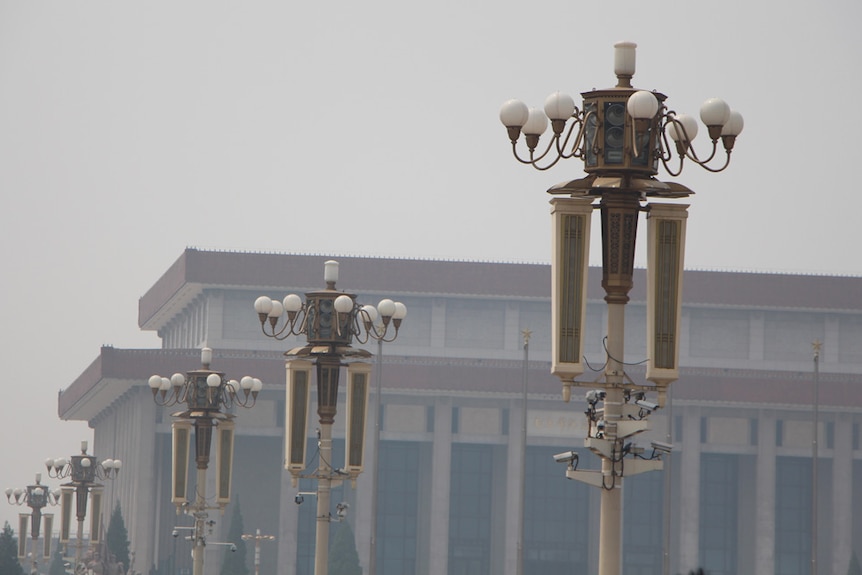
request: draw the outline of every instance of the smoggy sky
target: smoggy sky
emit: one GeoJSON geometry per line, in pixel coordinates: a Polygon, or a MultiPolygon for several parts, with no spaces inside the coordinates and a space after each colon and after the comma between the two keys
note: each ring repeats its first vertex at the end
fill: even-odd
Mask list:
{"type": "MultiPolygon", "coordinates": [[[[0,350],[6,383],[0,413],[4,434],[0,488],[26,486],[47,457],[70,456],[91,433],[84,422],[59,422],[56,397],[98,356],[100,346],[159,347],[157,336],[137,328],[137,300],[188,246],[213,249],[547,263],[550,257],[548,186],[584,175],[575,159],[542,173],[516,163],[497,113],[502,102],[516,96],[539,108],[549,93],[559,90],[573,94],[614,85],[612,44],[623,39],[638,42],[636,87],[663,92],[671,109],[696,115],[702,100],[720,96],[746,117],[729,170],[714,175],[690,164],[676,180],[692,188],[686,260],[688,268],[861,275],[862,259],[856,252],[862,196],[855,183],[862,121],[852,104],[862,91],[860,73],[862,4],[855,0],[762,2],[624,1],[608,4],[567,1],[306,2],[236,1],[0,1],[0,316],[0,350]]],[[[14,524],[18,509],[2,504],[0,518],[14,524]]],[[[125,462],[124,473],[149,462],[125,462]]],[[[601,263],[594,239],[593,264],[601,263]]]]}

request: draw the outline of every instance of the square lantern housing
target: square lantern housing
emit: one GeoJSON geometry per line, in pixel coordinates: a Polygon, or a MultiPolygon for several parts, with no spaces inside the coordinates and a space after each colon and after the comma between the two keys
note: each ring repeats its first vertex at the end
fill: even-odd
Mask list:
{"type": "Polygon", "coordinates": [[[345,470],[353,480],[362,472],[364,465],[365,432],[371,372],[372,368],[369,363],[359,362],[348,363],[347,374],[347,406],[345,470]]]}
{"type": "MultiPolygon", "coordinates": [[[[637,133],[633,134],[635,124],[626,109],[628,98],[638,90],[627,88],[613,88],[604,90],[595,90],[583,93],[584,127],[585,172],[590,173],[597,172],[604,175],[632,173],[643,176],[653,176],[658,173],[659,161],[659,113],[651,120],[638,127],[637,133]]],[[[659,93],[654,93],[659,102],[663,102],[666,97],[659,93]]]]}
{"type": "Polygon", "coordinates": [[[590,225],[593,208],[590,200],[569,198],[555,198],[551,201],[552,207],[552,362],[551,372],[564,381],[571,381],[584,372],[583,357],[587,283],[589,260],[590,225]]]}
{"type": "Polygon", "coordinates": [[[648,360],[646,378],[660,387],[665,387],[679,378],[679,348],[681,323],[682,289],[685,237],[688,205],[651,203],[648,218],[647,310],[647,350],[648,360]]]}
{"type": "Polygon", "coordinates": [[[287,377],[287,389],[285,411],[285,453],[284,466],[296,479],[306,466],[307,434],[309,419],[312,371],[313,364],[309,361],[301,360],[293,360],[286,363],[287,377]]]}

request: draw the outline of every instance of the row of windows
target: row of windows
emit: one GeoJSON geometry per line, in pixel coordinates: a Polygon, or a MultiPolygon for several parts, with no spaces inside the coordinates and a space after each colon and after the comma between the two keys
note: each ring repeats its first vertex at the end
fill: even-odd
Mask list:
{"type": "MultiPolygon", "coordinates": [[[[754,418],[742,420],[746,427],[739,426],[740,419],[732,419],[725,422],[718,418],[700,417],[700,443],[726,444],[731,443],[758,446],[761,421],[754,418]],[[732,433],[723,433],[724,428],[732,428],[732,433]]],[[[778,419],[774,421],[775,429],[775,447],[799,447],[810,446],[813,439],[812,421],[798,420],[784,420],[778,419]]],[[[819,422],[818,444],[827,449],[833,449],[835,444],[835,422],[828,420],[819,422]]],[[[860,423],[853,423],[850,428],[851,438],[850,437],[851,449],[855,451],[860,449],[860,423]]],[[[682,416],[674,416],[674,440],[678,443],[682,441],[683,432],[682,416]]]]}
{"type": "MultiPolygon", "coordinates": [[[[862,363],[862,318],[799,312],[762,312],[684,308],[684,325],[688,325],[687,336],[682,342],[682,355],[689,358],[782,361],[801,361],[810,357],[812,341],[825,341],[827,329],[838,344],[833,356],[843,363],[862,363]]],[[[520,330],[531,329],[530,347],[535,351],[546,352],[551,348],[551,302],[486,301],[448,298],[402,298],[409,311],[409,318],[393,345],[398,346],[499,350],[520,348],[520,330]],[[513,317],[517,317],[518,333],[505,335],[513,317]]],[[[272,344],[261,335],[259,321],[252,309],[253,296],[245,292],[225,292],[223,307],[222,337],[227,340],[253,340],[259,348],[272,344]]],[[[195,345],[204,338],[205,320],[197,315],[206,312],[205,306],[196,305],[188,317],[171,325],[163,334],[165,347],[186,347],[195,345]]],[[[606,307],[603,303],[590,303],[587,307],[584,345],[588,358],[599,361],[604,355],[602,342],[606,331],[605,321],[606,307]]],[[[645,357],[646,310],[644,305],[632,304],[626,307],[626,348],[630,358],[645,357]]],[[[375,297],[364,297],[360,294],[357,301],[376,302],[375,297]]]]}

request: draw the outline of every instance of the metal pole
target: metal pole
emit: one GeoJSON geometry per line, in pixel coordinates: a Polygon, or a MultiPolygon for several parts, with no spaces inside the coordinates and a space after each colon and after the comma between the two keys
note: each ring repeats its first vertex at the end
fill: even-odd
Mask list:
{"type": "MultiPolygon", "coordinates": [[[[671,524],[671,505],[672,483],[672,475],[671,452],[663,454],[664,465],[663,469],[664,475],[664,500],[663,504],[664,514],[663,520],[664,526],[663,549],[663,575],[670,575],[670,565],[671,561],[670,552],[671,524]]],[[[666,394],[666,402],[665,407],[667,415],[666,436],[666,441],[669,445],[673,443],[673,423],[671,389],[669,385],[666,394]]]]}
{"type": "MultiPolygon", "coordinates": [[[[38,574],[38,533],[31,533],[31,543],[30,547],[31,559],[32,564],[31,571],[32,574],[38,574]]],[[[23,533],[21,536],[25,536],[23,533]]]]}
{"type": "Polygon", "coordinates": [[[377,345],[378,349],[377,356],[377,370],[375,378],[375,397],[374,454],[371,502],[370,547],[369,564],[369,575],[376,575],[376,550],[378,491],[379,486],[380,436],[381,401],[383,350],[383,340],[378,338],[377,345]]]}
{"type": "Polygon", "coordinates": [[[195,519],[193,549],[192,553],[193,563],[193,575],[203,575],[204,569],[205,533],[207,515],[206,506],[206,467],[198,467],[196,479],[196,500],[194,514],[195,519]]]}
{"type": "Polygon", "coordinates": [[[608,327],[607,346],[608,358],[605,372],[607,389],[604,404],[604,417],[606,422],[605,437],[613,447],[612,458],[602,458],[602,472],[603,486],[601,494],[599,567],[599,575],[620,575],[621,568],[622,478],[618,472],[616,459],[621,456],[617,436],[617,423],[621,420],[624,395],[621,385],[624,379],[622,360],[624,356],[624,303],[608,302],[608,327]]]}
{"type": "Polygon", "coordinates": [[[255,554],[254,561],[255,571],[255,575],[259,575],[260,561],[260,554],[261,540],[260,529],[256,529],[255,544],[255,554]]]}
{"type": "Polygon", "coordinates": [[[83,542],[84,518],[78,519],[77,532],[75,564],[77,569],[81,561],[82,546],[83,542]]]}
{"type": "Polygon", "coordinates": [[[519,531],[517,553],[517,575],[524,575],[524,547],[525,543],[524,538],[525,530],[524,526],[525,520],[525,495],[526,491],[525,486],[525,471],[527,463],[526,459],[527,453],[527,403],[529,347],[529,341],[531,334],[530,330],[526,329],[522,331],[524,352],[523,359],[522,390],[522,427],[521,431],[522,449],[522,459],[520,469],[519,488],[520,486],[518,521],[519,519],[519,531]]]}
{"type": "Polygon", "coordinates": [[[811,575],[817,575],[818,518],[818,503],[817,499],[818,487],[818,450],[819,416],[819,363],[820,351],[822,344],[819,340],[813,341],[814,383],[812,450],[812,507],[811,530],[811,575]]]}
{"type": "Polygon", "coordinates": [[[327,575],[328,569],[328,547],[330,519],[329,515],[331,486],[331,431],[332,423],[321,421],[321,429],[319,455],[320,462],[317,477],[317,514],[315,560],[315,575],[327,575]]]}

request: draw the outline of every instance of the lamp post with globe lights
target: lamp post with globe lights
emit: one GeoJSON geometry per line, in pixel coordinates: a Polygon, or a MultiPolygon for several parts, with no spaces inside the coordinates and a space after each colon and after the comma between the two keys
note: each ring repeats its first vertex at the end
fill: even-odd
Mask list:
{"type": "MultiPolygon", "coordinates": [[[[30,536],[32,540],[30,555],[32,564],[31,573],[38,573],[38,559],[37,544],[40,534],[43,516],[42,509],[47,506],[60,504],[60,490],[51,491],[47,486],[41,484],[41,473],[36,473],[35,478],[35,483],[24,488],[7,488],[5,492],[7,500],[10,504],[21,506],[26,504],[32,511],[28,514],[20,513],[19,534],[19,558],[26,558],[26,525],[29,518],[30,528],[30,536]]],[[[44,514],[45,522],[45,532],[43,557],[47,559],[51,557],[51,542],[52,536],[53,514],[44,514]]]]}
{"type": "Polygon", "coordinates": [[[600,390],[588,392],[590,427],[585,445],[602,459],[601,471],[577,470],[577,460],[570,461],[566,476],[601,488],[599,575],[619,575],[621,568],[622,477],[661,468],[663,448],[644,458],[642,449],[632,449],[628,438],[649,428],[648,415],[665,404],[668,386],[679,377],[679,340],[685,228],[688,206],[661,201],[688,197],[694,192],[681,184],[656,180],[660,165],[673,177],[680,175],[687,159],[714,173],[727,168],[736,139],[743,129],[743,117],[721,100],[712,97],[701,106],[700,115],[712,143],[707,155],[699,155],[691,144],[699,130],[696,119],[669,109],[664,93],[634,89],[631,83],[635,70],[635,43],[615,43],[614,67],[618,82],[613,88],[583,92],[581,109],[571,96],[558,92],[548,96],[543,110],[531,109],[518,100],[508,100],[499,111],[517,161],[545,171],[564,159],[574,158],[583,161],[586,177],[551,186],[553,240],[552,271],[552,372],[562,380],[564,401],[570,400],[572,387],[595,387],[597,383],[576,381],[584,373],[583,344],[591,211],[599,209],[601,217],[603,286],[607,305],[606,361],[600,390]],[[637,224],[640,212],[647,212],[647,380],[652,384],[637,384],[625,373],[624,338],[624,312],[632,282],[637,224]],[[552,135],[544,148],[538,146],[550,120],[552,135]],[[518,146],[522,133],[527,146],[526,154],[518,146]],[[646,400],[647,393],[658,395],[655,403],[646,400]]]}
{"type": "Polygon", "coordinates": [[[304,302],[297,294],[289,294],[281,301],[262,296],[255,301],[254,307],[265,335],[280,340],[304,334],[307,344],[287,351],[286,446],[285,468],[292,474],[294,485],[301,478],[314,478],[317,482],[317,513],[314,575],[327,575],[331,487],[345,479],[356,480],[364,465],[365,424],[367,411],[371,365],[365,361],[372,356],[371,352],[350,346],[354,341],[363,344],[373,340],[390,342],[395,340],[408,310],[402,303],[383,298],[377,306],[356,304],[356,295],[336,290],[339,267],[338,261],[325,261],[324,278],[327,288],[306,293],[304,302]],[[336,413],[341,366],[347,366],[347,401],[346,410],[345,467],[337,469],[332,467],[332,427],[336,413]],[[311,475],[303,475],[306,465],[306,440],[312,367],[316,367],[317,393],[317,412],[319,420],[319,466],[311,475]]]}
{"type": "Polygon", "coordinates": [[[80,562],[83,543],[83,528],[88,509],[88,499],[91,503],[90,515],[91,523],[89,544],[98,544],[101,533],[101,508],[103,485],[97,480],[114,480],[118,475],[123,463],[118,459],[104,459],[100,461],[96,456],[87,454],[88,441],[81,441],[81,453],[67,458],[46,459],[45,464],[50,478],[71,478],[71,482],[61,485],[61,515],[60,542],[68,542],[70,533],[72,509],[72,497],[75,497],[75,515],[77,522],[76,549],[76,568],[80,562]]]}
{"type": "Polygon", "coordinates": [[[230,500],[232,461],[234,442],[234,415],[222,410],[236,406],[252,408],[263,385],[259,379],[247,375],[239,381],[225,378],[224,373],[210,369],[214,351],[206,347],[201,350],[201,368],[185,373],[175,373],[169,378],[157,375],[151,376],[148,382],[157,406],[184,405],[186,410],[172,414],[172,501],[177,507],[177,514],[182,510],[193,515],[195,521],[192,535],[188,538],[192,541],[193,575],[203,575],[207,528],[208,511],[212,509],[223,511],[230,500]],[[216,481],[217,489],[215,507],[208,506],[206,488],[206,475],[210,460],[212,440],[216,434],[218,460],[216,481]],[[194,502],[189,500],[188,485],[189,459],[192,430],[195,440],[196,485],[194,502]]]}

